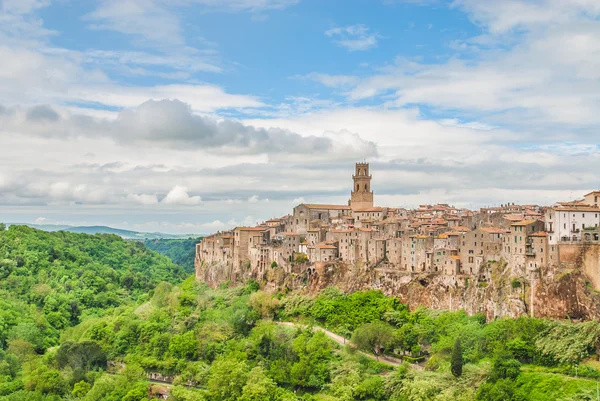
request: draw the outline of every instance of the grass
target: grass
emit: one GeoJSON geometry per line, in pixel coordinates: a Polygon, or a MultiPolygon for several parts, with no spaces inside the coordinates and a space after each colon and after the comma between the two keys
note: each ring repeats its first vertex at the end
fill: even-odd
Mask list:
{"type": "Polygon", "coordinates": [[[517,384],[521,393],[528,396],[527,400],[534,401],[546,401],[550,400],[563,401],[578,399],[573,397],[583,394],[595,394],[596,388],[596,381],[588,379],[575,378],[559,374],[535,371],[523,371],[517,380],[517,384]]]}

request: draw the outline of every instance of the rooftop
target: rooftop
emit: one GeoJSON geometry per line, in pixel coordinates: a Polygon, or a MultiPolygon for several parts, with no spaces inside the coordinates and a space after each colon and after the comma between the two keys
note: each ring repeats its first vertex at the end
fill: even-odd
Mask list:
{"type": "Polygon", "coordinates": [[[345,205],[341,205],[321,204],[301,204],[298,206],[304,206],[310,209],[315,209],[334,210],[351,210],[350,206],[345,205]]]}
{"type": "Polygon", "coordinates": [[[532,220],[524,220],[517,222],[511,224],[511,226],[524,226],[532,224],[537,222],[539,220],[530,219],[532,220]]]}

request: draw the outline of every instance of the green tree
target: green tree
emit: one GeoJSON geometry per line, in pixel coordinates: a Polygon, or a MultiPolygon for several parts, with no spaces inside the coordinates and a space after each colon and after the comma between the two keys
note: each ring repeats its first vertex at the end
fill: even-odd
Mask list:
{"type": "Polygon", "coordinates": [[[71,393],[74,397],[81,398],[85,396],[89,391],[91,389],[91,385],[83,380],[74,384],[73,389],[71,393]]]}
{"type": "Polygon", "coordinates": [[[463,353],[460,338],[457,338],[452,349],[451,358],[451,370],[452,374],[456,377],[460,377],[462,375],[463,365],[463,353]]]}
{"type": "Polygon", "coordinates": [[[351,340],[354,345],[361,350],[373,353],[378,359],[381,354],[383,354],[386,349],[394,338],[394,330],[389,324],[379,321],[376,322],[368,323],[357,328],[354,332],[351,340]]]}
{"type": "Polygon", "coordinates": [[[56,360],[59,368],[63,368],[68,365],[72,370],[81,369],[85,372],[97,368],[106,368],[107,358],[105,353],[97,342],[89,340],[85,340],[81,342],[71,342],[69,341],[62,343],[56,354],[56,360]]]}
{"type": "Polygon", "coordinates": [[[248,374],[246,385],[243,387],[241,396],[237,401],[271,401],[276,399],[277,389],[276,383],[270,378],[266,374],[263,368],[258,366],[251,370],[248,374]]]}
{"type": "Polygon", "coordinates": [[[490,374],[490,381],[496,381],[502,379],[507,379],[514,380],[519,376],[520,372],[521,363],[512,357],[512,355],[508,353],[503,353],[494,358],[492,366],[492,370],[490,374]]]}
{"type": "Polygon", "coordinates": [[[233,356],[226,357],[215,360],[211,366],[209,379],[207,383],[207,389],[213,398],[220,401],[237,401],[241,395],[244,387],[248,380],[248,367],[245,361],[239,361],[233,356]]]}

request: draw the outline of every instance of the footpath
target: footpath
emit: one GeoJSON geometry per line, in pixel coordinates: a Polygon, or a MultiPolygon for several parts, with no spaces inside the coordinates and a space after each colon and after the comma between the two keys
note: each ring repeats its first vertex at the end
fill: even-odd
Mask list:
{"type": "MultiPolygon", "coordinates": [[[[401,365],[403,361],[400,359],[388,356],[380,356],[378,357],[372,354],[360,351],[359,352],[366,357],[395,367],[401,365]]],[[[343,346],[348,344],[349,340],[320,326],[312,326],[313,329],[322,332],[335,342],[343,346]]],[[[273,322],[282,326],[295,327],[304,329],[310,326],[306,325],[290,322],[273,322]]],[[[414,368],[419,365],[413,365],[414,368]]]]}

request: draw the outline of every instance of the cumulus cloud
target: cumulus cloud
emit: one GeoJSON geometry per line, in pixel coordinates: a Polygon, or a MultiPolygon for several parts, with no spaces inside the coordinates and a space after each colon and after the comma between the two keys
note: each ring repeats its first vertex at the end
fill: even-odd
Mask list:
{"type": "Polygon", "coordinates": [[[156,195],[142,194],[128,194],[127,196],[127,200],[135,204],[146,205],[153,205],[158,204],[158,200],[156,195]]]}
{"type": "Polygon", "coordinates": [[[344,27],[336,27],[325,31],[325,35],[333,39],[333,42],[339,46],[343,47],[350,51],[365,51],[377,46],[379,35],[370,31],[370,28],[363,24],[357,24],[344,27]]]}
{"type": "Polygon", "coordinates": [[[59,114],[49,105],[38,105],[40,106],[35,106],[29,109],[26,114],[26,119],[30,122],[57,122],[60,118],[59,114]]]}
{"type": "Polygon", "coordinates": [[[182,186],[176,185],[166,196],[161,202],[162,203],[172,205],[183,205],[190,206],[202,204],[202,200],[200,196],[189,196],[187,188],[182,186]]]}
{"type": "Polygon", "coordinates": [[[168,147],[174,149],[193,151],[199,149],[213,149],[222,154],[267,154],[274,158],[292,155],[308,158],[337,158],[371,157],[377,155],[377,148],[373,142],[365,141],[357,134],[350,134],[345,132],[303,136],[288,130],[279,128],[258,128],[230,119],[219,119],[201,116],[194,113],[189,105],[177,100],[166,100],[156,101],[150,100],[135,108],[122,110],[114,120],[98,119],[89,116],[73,115],[65,119],[59,119],[58,113],[49,106],[35,106],[25,111],[25,120],[15,117],[12,122],[5,125],[20,131],[37,135],[61,138],[81,136],[99,137],[104,136],[122,144],[134,144],[138,146],[168,147]],[[35,124],[27,126],[26,122],[41,122],[50,123],[41,127],[35,124]]]}

